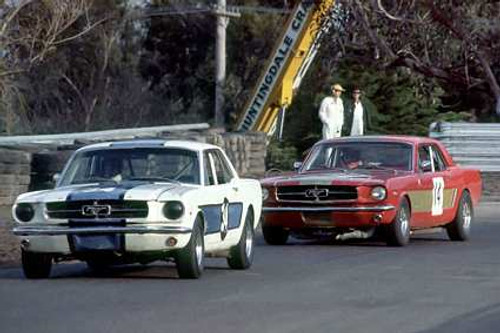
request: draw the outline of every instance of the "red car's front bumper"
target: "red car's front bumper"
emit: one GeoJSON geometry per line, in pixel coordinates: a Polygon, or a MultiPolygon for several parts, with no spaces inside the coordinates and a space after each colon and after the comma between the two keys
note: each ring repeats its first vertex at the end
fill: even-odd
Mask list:
{"type": "Polygon", "coordinates": [[[368,205],[366,206],[311,206],[289,207],[268,206],[263,208],[263,221],[266,226],[279,226],[292,229],[311,228],[319,227],[328,228],[334,227],[343,228],[358,228],[374,226],[390,223],[394,218],[396,214],[396,208],[392,205],[368,205]]]}

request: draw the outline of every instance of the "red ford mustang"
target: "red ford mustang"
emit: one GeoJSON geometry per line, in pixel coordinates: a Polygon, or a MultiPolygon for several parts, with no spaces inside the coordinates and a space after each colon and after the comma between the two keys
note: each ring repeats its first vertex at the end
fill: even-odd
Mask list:
{"type": "Polygon", "coordinates": [[[478,203],[481,193],[481,178],[479,170],[465,169],[456,166],[441,142],[432,139],[406,136],[359,136],[320,141],[312,147],[303,164],[293,173],[261,180],[264,196],[262,229],[266,243],[276,245],[285,244],[290,234],[299,238],[325,236],[342,237],[353,233],[365,238],[370,236],[376,231],[382,231],[388,245],[403,246],[407,244],[412,230],[444,226],[450,239],[459,241],[468,240],[475,207],[478,203]]]}

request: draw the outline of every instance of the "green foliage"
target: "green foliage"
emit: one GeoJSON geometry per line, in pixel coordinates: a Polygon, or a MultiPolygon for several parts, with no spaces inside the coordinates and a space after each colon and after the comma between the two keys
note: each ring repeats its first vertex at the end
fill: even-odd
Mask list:
{"type": "MultiPolygon", "coordinates": [[[[142,53],[139,66],[140,73],[150,84],[150,88],[163,104],[154,106],[160,111],[170,113],[170,110],[175,110],[165,122],[173,124],[178,117],[185,119],[187,115],[197,115],[199,120],[207,120],[213,116],[215,83],[214,82],[214,57],[215,25],[214,18],[209,15],[202,14],[188,16],[180,15],[153,17],[148,21],[145,27],[147,32],[142,44],[142,53]],[[183,118],[177,110],[184,114],[183,118]],[[168,109],[164,106],[174,107],[168,109]]],[[[175,1],[155,1],[159,5],[177,5],[175,1]]],[[[190,5],[192,1],[182,2],[182,5],[190,5]]]]}
{"type": "Polygon", "coordinates": [[[282,143],[281,143],[276,140],[272,140],[268,146],[267,152],[266,163],[266,170],[274,169],[278,169],[284,171],[289,171],[293,169],[293,164],[297,159],[297,150],[295,147],[282,143]]]}
{"type": "MultiPolygon", "coordinates": [[[[370,125],[366,134],[394,134],[427,136],[430,123],[438,120],[453,121],[463,120],[467,118],[467,113],[443,112],[440,98],[444,92],[435,81],[416,74],[402,68],[384,69],[375,66],[343,59],[339,64],[335,71],[319,80],[314,71],[319,68],[314,68],[303,84],[301,89],[287,115],[287,120],[285,126],[285,136],[287,144],[297,147],[300,151],[304,151],[321,138],[321,125],[318,115],[320,101],[326,96],[332,83],[339,82],[347,90],[342,96],[346,111],[352,103],[351,93],[355,86],[363,90],[362,102],[365,110],[370,116],[370,125]]],[[[348,135],[348,126],[344,125],[344,135],[348,135]]]]}

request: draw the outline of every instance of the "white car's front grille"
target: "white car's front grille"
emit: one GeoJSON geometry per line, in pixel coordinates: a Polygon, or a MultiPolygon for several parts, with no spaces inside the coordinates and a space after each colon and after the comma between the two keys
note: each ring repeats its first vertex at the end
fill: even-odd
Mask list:
{"type": "Polygon", "coordinates": [[[46,204],[46,211],[49,218],[60,219],[95,219],[102,218],[106,219],[113,218],[146,218],[148,214],[148,206],[146,201],[103,200],[98,200],[96,201],[86,200],[84,201],[50,202],[46,204]]]}

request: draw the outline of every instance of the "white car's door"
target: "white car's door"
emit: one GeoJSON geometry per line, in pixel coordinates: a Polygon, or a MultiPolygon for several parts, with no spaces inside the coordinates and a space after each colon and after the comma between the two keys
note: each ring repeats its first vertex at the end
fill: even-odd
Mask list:
{"type": "Polygon", "coordinates": [[[205,184],[205,191],[204,204],[201,208],[204,214],[206,226],[205,239],[205,246],[207,251],[211,251],[226,248],[234,243],[236,231],[240,227],[243,205],[238,199],[239,190],[232,180],[235,176],[232,170],[228,165],[221,151],[214,149],[204,151],[203,159],[205,184]]]}

